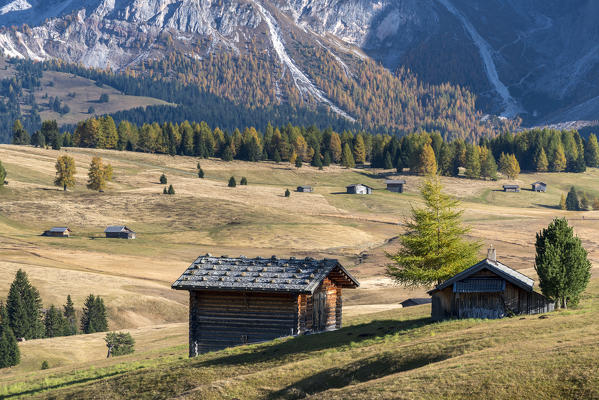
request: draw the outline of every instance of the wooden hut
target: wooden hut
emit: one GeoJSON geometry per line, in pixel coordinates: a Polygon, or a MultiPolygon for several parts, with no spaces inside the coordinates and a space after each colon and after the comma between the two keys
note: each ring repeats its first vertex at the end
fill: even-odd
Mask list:
{"type": "Polygon", "coordinates": [[[547,184],[543,182],[537,181],[539,182],[532,183],[532,191],[537,192],[546,192],[547,188],[547,184]]]}
{"type": "Polygon", "coordinates": [[[431,316],[433,320],[441,320],[453,318],[482,318],[495,319],[513,315],[542,313],[552,311],[555,305],[542,295],[533,290],[534,281],[530,278],[496,260],[494,249],[489,249],[488,258],[458,274],[439,285],[429,293],[432,297],[432,312],[431,316]]]}
{"type": "Polygon", "coordinates": [[[130,239],[136,239],[136,233],[130,229],[125,226],[108,226],[104,231],[107,238],[130,239]]]}
{"type": "Polygon", "coordinates": [[[385,182],[387,186],[387,190],[393,192],[399,193],[403,193],[406,182],[405,180],[386,180],[385,182]]]}
{"type": "Polygon", "coordinates": [[[506,192],[520,192],[520,188],[519,185],[516,185],[513,184],[509,185],[503,185],[503,191],[506,192]]]}
{"type": "Polygon", "coordinates": [[[312,186],[305,185],[303,186],[298,186],[297,188],[297,192],[305,192],[309,193],[313,192],[313,190],[312,186]]]}
{"type": "Polygon", "coordinates": [[[364,194],[368,195],[372,193],[372,188],[366,185],[360,184],[353,184],[346,187],[348,195],[349,194],[364,194]]]}
{"type": "Polygon", "coordinates": [[[189,351],[190,357],[206,352],[248,343],[258,343],[280,337],[340,329],[342,323],[342,288],[357,288],[359,284],[336,259],[317,260],[309,258],[302,259],[254,258],[214,257],[208,254],[197,259],[171,287],[177,290],[190,291],[189,333],[189,351]]]}
{"type": "Polygon", "coordinates": [[[49,230],[46,230],[43,234],[43,236],[54,237],[70,237],[71,231],[68,227],[54,227],[49,230]]]}

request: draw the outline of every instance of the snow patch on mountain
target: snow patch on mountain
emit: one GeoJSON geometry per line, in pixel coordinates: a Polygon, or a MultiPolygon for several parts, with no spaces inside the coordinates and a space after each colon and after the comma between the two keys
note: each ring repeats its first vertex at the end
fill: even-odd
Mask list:
{"type": "Polygon", "coordinates": [[[1,7],[0,8],[0,15],[3,15],[11,12],[20,11],[26,10],[31,8],[32,7],[30,3],[26,0],[15,0],[1,7]]]}

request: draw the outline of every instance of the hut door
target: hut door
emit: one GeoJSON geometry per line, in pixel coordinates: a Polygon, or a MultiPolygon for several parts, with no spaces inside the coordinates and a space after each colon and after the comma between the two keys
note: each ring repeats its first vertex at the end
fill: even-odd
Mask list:
{"type": "Polygon", "coordinates": [[[326,302],[327,296],[326,291],[319,291],[314,294],[313,299],[313,331],[322,331],[326,329],[327,314],[326,309],[326,302]]]}

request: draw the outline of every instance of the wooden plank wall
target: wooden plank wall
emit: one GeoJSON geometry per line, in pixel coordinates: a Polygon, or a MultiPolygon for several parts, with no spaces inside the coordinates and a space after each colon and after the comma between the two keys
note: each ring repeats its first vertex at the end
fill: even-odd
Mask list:
{"type": "Polygon", "coordinates": [[[297,295],[247,292],[230,292],[190,291],[190,356],[234,346],[249,343],[256,343],[270,340],[280,337],[298,334],[298,308],[297,295]]]}
{"type": "MultiPolygon", "coordinates": [[[[325,310],[326,309],[327,314],[325,330],[330,330],[339,329],[342,324],[342,289],[336,286],[335,283],[328,278],[325,278],[320,286],[315,290],[314,295],[320,292],[326,292],[327,298],[325,310]]],[[[313,301],[313,295],[300,295],[298,299],[299,329],[299,333],[311,332],[315,331],[313,317],[314,306],[313,301]]]]}

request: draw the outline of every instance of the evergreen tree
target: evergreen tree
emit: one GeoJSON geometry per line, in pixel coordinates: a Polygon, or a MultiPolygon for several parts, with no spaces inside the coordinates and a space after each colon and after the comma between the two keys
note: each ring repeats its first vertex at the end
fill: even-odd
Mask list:
{"type": "Polygon", "coordinates": [[[175,192],[174,188],[172,184],[170,184],[168,188],[167,193],[169,195],[174,195],[175,193],[175,192]]]}
{"type": "Polygon", "coordinates": [[[586,170],[586,164],[583,152],[579,152],[576,160],[574,163],[574,167],[572,168],[572,172],[579,173],[585,172],[586,170]]]}
{"type": "Polygon", "coordinates": [[[47,310],[44,318],[45,332],[45,337],[49,338],[62,336],[66,335],[67,329],[67,324],[61,312],[58,308],[53,305],[52,304],[48,310],[47,310]]]}
{"type": "Polygon", "coordinates": [[[580,197],[580,210],[583,211],[588,211],[591,205],[588,195],[584,192],[583,191],[580,197]]]}
{"type": "Polygon", "coordinates": [[[481,177],[489,178],[493,180],[497,179],[497,165],[494,157],[492,152],[488,149],[486,149],[485,155],[481,164],[481,177]]]}
{"type": "Polygon", "coordinates": [[[231,148],[231,146],[226,146],[224,150],[223,149],[222,157],[221,157],[223,161],[228,161],[226,162],[232,161],[234,157],[233,152],[231,148]]]}
{"type": "Polygon", "coordinates": [[[164,184],[163,185],[167,184],[168,181],[166,176],[164,173],[160,176],[159,180],[160,184],[164,184]]]}
{"type": "Polygon", "coordinates": [[[574,186],[572,186],[566,198],[566,209],[570,211],[578,211],[580,208],[580,204],[577,192],[574,186]]]}
{"type": "Polygon", "coordinates": [[[280,163],[282,160],[280,154],[278,150],[275,150],[274,152],[273,159],[276,163],[280,163]]]}
{"type": "Polygon", "coordinates": [[[551,224],[536,235],[536,246],[535,269],[539,277],[539,285],[544,295],[556,302],[556,307],[567,308],[568,304],[577,304],[580,295],[585,289],[590,279],[591,264],[587,257],[587,252],[583,247],[580,239],[574,235],[573,228],[569,226],[565,218],[556,218],[551,224]]]}
{"type": "Polygon", "coordinates": [[[599,145],[595,134],[591,133],[588,138],[584,147],[585,151],[584,155],[586,164],[589,167],[599,167],[599,145]]]}
{"type": "Polygon", "coordinates": [[[203,179],[205,175],[203,169],[200,167],[198,170],[198,177],[201,179],[203,179]]]}
{"type": "Polygon", "coordinates": [[[237,184],[235,179],[234,176],[231,176],[228,182],[228,187],[235,188],[237,184]]]}
{"type": "Polygon", "coordinates": [[[435,154],[431,145],[427,143],[423,146],[421,151],[417,168],[417,172],[421,174],[426,175],[436,174],[437,170],[437,165],[436,161],[435,154]]]}
{"type": "Polygon", "coordinates": [[[20,362],[20,353],[17,341],[11,328],[7,309],[0,301],[0,369],[18,365],[20,362]]]}
{"type": "Polygon", "coordinates": [[[86,334],[98,332],[104,332],[108,330],[108,325],[105,306],[103,301],[100,296],[95,297],[92,293],[86,299],[84,305],[80,328],[82,332],[86,334]]]}
{"type": "Polygon", "coordinates": [[[350,147],[348,143],[345,143],[341,157],[341,165],[347,168],[353,168],[355,167],[355,163],[350,147]]]}
{"type": "Polygon", "coordinates": [[[163,194],[166,194],[164,195],[168,194],[168,191],[166,187],[164,187],[163,190],[163,194]]]}
{"type": "Polygon", "coordinates": [[[100,157],[93,157],[88,174],[88,181],[87,188],[91,190],[98,191],[103,191],[106,186],[107,182],[112,181],[112,168],[110,164],[104,165],[100,157]]]}
{"type": "Polygon", "coordinates": [[[247,183],[247,179],[246,177],[242,177],[240,181],[240,185],[246,185],[247,187],[248,181],[247,183]]]}
{"type": "Polygon", "coordinates": [[[541,148],[536,159],[536,171],[539,172],[547,172],[549,167],[548,160],[544,149],[542,148],[541,148]]]}
{"type": "Polygon", "coordinates": [[[134,340],[129,332],[124,333],[108,332],[105,338],[106,345],[108,349],[108,353],[107,358],[117,356],[132,354],[134,351],[135,340],[134,340]]]}
{"type": "Polygon", "coordinates": [[[302,158],[299,156],[297,156],[295,160],[295,167],[297,168],[301,168],[302,166],[302,158]]]}
{"type": "Polygon", "coordinates": [[[67,299],[65,304],[63,307],[63,315],[65,319],[66,328],[64,334],[68,336],[72,335],[76,335],[77,333],[76,315],[73,302],[70,295],[67,295],[67,299]]]}
{"type": "Polygon", "coordinates": [[[466,160],[466,166],[465,175],[467,178],[474,179],[479,178],[481,174],[481,169],[480,156],[477,145],[467,145],[466,160]]]}
{"type": "Polygon", "coordinates": [[[439,166],[438,164],[440,174],[444,176],[450,176],[452,175],[454,156],[451,146],[444,142],[441,146],[440,150],[439,161],[439,166]]]}
{"type": "Polygon", "coordinates": [[[290,193],[289,189],[286,189],[284,195],[286,197],[290,197],[290,193]]]}
{"type": "Polygon", "coordinates": [[[566,196],[562,193],[559,206],[561,210],[567,210],[566,196]]]}
{"type": "Polygon", "coordinates": [[[43,337],[44,333],[44,327],[41,319],[42,303],[39,293],[36,288],[31,285],[26,274],[23,270],[19,269],[11,285],[8,296],[6,305],[9,322],[11,329],[17,338],[34,339],[43,337]]]}
{"type": "Polygon", "coordinates": [[[7,175],[6,169],[4,167],[1,161],[0,162],[0,187],[4,186],[6,177],[7,175]]]}
{"type": "Polygon", "coordinates": [[[14,123],[12,131],[13,137],[12,143],[16,145],[26,145],[30,144],[30,137],[28,133],[24,128],[20,120],[16,119],[14,123]]]}
{"type": "Polygon", "coordinates": [[[388,152],[385,153],[384,165],[384,169],[393,169],[393,164],[390,153],[388,152]]]}
{"type": "Polygon", "coordinates": [[[354,147],[353,151],[354,159],[355,163],[359,164],[363,164],[365,162],[366,158],[366,152],[364,140],[362,135],[358,134],[355,139],[354,142],[354,147]]]}
{"type": "Polygon", "coordinates": [[[75,161],[72,157],[64,155],[59,157],[55,165],[56,171],[56,176],[54,182],[55,186],[62,187],[64,191],[75,186],[75,176],[76,172],[75,161]]]}
{"type": "Polygon", "coordinates": [[[565,170],[567,165],[567,160],[564,151],[564,149],[561,143],[559,143],[553,155],[552,168],[551,168],[553,172],[561,172],[565,170]]]}
{"type": "Polygon", "coordinates": [[[479,244],[465,240],[464,236],[469,232],[469,228],[462,225],[461,219],[463,211],[458,209],[460,203],[442,192],[442,187],[439,177],[435,175],[429,175],[420,191],[426,207],[420,209],[412,208],[412,218],[406,222],[407,232],[400,237],[401,248],[398,253],[388,256],[394,262],[387,267],[387,274],[399,283],[408,286],[429,286],[442,282],[477,262],[479,244]]]}
{"type": "Polygon", "coordinates": [[[34,134],[32,138],[32,144],[36,147],[45,148],[46,146],[46,142],[45,137],[39,130],[34,133],[34,134]]]}

